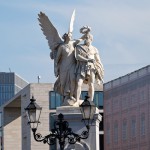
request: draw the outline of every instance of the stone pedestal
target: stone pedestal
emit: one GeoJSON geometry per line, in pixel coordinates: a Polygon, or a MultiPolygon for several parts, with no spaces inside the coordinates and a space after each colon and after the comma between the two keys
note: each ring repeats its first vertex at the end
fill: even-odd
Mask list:
{"type": "MultiPolygon", "coordinates": [[[[69,144],[66,140],[65,150],[100,150],[99,145],[100,145],[99,134],[99,124],[102,118],[102,117],[99,113],[99,111],[96,107],[96,112],[94,116],[94,119],[91,126],[90,125],[89,136],[87,139],[81,140],[81,142],[77,142],[76,144],[69,144]]],[[[83,133],[81,132],[87,130],[83,121],[82,120],[82,115],[79,107],[67,106],[63,106],[61,107],[57,107],[56,114],[57,115],[61,113],[64,115],[64,120],[68,121],[69,123],[69,127],[72,128],[73,132],[79,134],[83,133]]]]}

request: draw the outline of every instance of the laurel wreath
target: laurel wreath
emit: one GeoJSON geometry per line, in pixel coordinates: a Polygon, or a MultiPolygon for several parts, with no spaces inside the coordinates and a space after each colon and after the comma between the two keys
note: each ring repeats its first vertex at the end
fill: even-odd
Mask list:
{"type": "Polygon", "coordinates": [[[80,30],[80,33],[85,34],[86,34],[91,31],[91,27],[87,26],[83,26],[80,30]]]}

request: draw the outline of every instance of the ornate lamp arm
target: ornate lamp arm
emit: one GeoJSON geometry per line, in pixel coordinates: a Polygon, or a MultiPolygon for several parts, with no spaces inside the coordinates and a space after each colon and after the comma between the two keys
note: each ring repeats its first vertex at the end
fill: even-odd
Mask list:
{"type": "Polygon", "coordinates": [[[52,145],[56,143],[56,135],[55,135],[52,133],[51,133],[48,135],[43,137],[40,133],[36,133],[36,130],[38,129],[32,129],[34,138],[37,142],[43,142],[44,144],[48,143],[46,144],[52,145]]]}
{"type": "Polygon", "coordinates": [[[69,129],[69,124],[68,122],[63,120],[63,116],[64,115],[60,114],[57,121],[55,121],[54,125],[54,129],[52,129],[50,134],[46,136],[43,137],[40,133],[36,133],[37,129],[35,128],[32,129],[34,138],[37,142],[43,142],[45,144],[47,143],[49,145],[53,145],[55,144],[57,139],[58,139],[60,147],[60,150],[64,150],[65,140],[68,139],[68,143],[71,144],[75,144],[76,142],[80,142],[81,139],[87,139],[89,135],[89,128],[90,127],[86,126],[87,127],[87,131],[83,131],[81,134],[81,135],[74,133],[70,127],[69,129]]]}
{"type": "Polygon", "coordinates": [[[81,135],[71,132],[67,137],[68,138],[68,142],[71,144],[75,144],[76,142],[80,142],[82,138],[83,139],[87,139],[89,135],[89,128],[87,128],[87,131],[83,131],[81,134],[81,135]]]}

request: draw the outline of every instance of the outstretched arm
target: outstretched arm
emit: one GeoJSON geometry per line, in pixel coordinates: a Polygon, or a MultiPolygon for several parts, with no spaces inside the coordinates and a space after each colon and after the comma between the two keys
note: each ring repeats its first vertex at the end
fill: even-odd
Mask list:
{"type": "Polygon", "coordinates": [[[85,39],[86,35],[87,34],[84,35],[80,38],[76,40],[75,39],[74,46],[74,47],[85,39]]]}

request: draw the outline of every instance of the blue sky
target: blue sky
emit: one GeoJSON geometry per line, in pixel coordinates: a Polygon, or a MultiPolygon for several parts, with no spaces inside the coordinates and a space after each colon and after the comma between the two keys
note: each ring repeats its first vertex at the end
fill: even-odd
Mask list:
{"type": "Polygon", "coordinates": [[[150,64],[149,58],[150,56],[150,1],[148,0],[108,0],[77,0],[73,1],[69,0],[44,0],[40,1],[32,0],[13,0],[13,2],[6,0],[4,1],[0,0],[0,65],[0,72],[9,72],[9,67],[13,73],[14,71],[29,82],[37,82],[37,76],[41,75],[41,82],[54,82],[55,80],[53,69],[53,62],[49,56],[50,50],[47,42],[40,28],[37,18],[40,11],[45,13],[53,23],[61,35],[68,31],[69,21],[73,10],[76,9],[76,14],[73,37],[78,38],[81,36],[79,30],[83,25],[87,25],[91,26],[94,37],[93,45],[98,48],[105,71],[105,76],[104,81],[106,82],[126,74],[150,64]]]}

